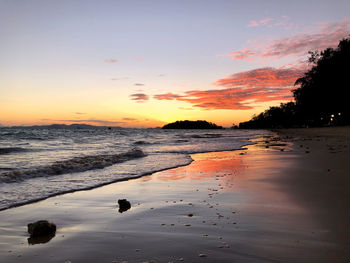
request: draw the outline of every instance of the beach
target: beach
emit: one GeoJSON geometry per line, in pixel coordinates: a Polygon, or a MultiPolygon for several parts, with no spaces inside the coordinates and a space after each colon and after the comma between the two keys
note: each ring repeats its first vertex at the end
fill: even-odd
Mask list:
{"type": "Polygon", "coordinates": [[[35,203],[0,211],[0,262],[231,262],[350,262],[350,256],[350,176],[350,127],[327,128],[279,130],[255,140],[256,144],[247,146],[239,150],[191,154],[193,162],[189,165],[155,173],[137,179],[114,183],[94,189],[55,196],[35,203]],[[27,224],[43,218],[57,224],[57,234],[49,240],[28,240],[27,224]],[[131,204],[131,209],[122,213],[118,211],[118,199],[127,199],[131,204]]]}

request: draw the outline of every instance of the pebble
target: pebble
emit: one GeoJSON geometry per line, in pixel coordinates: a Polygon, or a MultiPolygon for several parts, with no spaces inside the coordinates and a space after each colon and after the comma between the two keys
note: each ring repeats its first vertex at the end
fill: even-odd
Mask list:
{"type": "Polygon", "coordinates": [[[199,257],[207,257],[207,255],[205,254],[199,254],[199,257]]]}

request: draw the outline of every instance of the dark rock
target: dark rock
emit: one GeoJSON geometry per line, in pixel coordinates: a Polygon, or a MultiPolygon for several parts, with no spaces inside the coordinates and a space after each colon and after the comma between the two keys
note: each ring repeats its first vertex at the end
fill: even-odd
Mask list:
{"type": "Polygon", "coordinates": [[[56,230],[56,225],[53,223],[49,222],[46,220],[41,220],[36,222],[35,222],[27,225],[28,229],[28,233],[29,233],[31,238],[46,236],[51,236],[55,234],[56,230]]]}
{"type": "Polygon", "coordinates": [[[193,214],[188,214],[188,217],[193,217],[193,214]]]}
{"type": "Polygon", "coordinates": [[[122,213],[130,209],[131,207],[131,206],[130,202],[125,199],[120,199],[118,200],[119,208],[119,212],[122,213]]]}

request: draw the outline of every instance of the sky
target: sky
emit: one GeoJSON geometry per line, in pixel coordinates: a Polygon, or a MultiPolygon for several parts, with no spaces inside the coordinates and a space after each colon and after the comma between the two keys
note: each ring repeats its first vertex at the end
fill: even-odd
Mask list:
{"type": "Polygon", "coordinates": [[[84,123],[96,125],[131,127],[158,127],[177,120],[205,120],[228,127],[248,119],[270,107],[293,100],[291,91],[295,82],[310,66],[307,62],[308,52],[337,46],[338,41],[350,35],[350,0],[271,1],[253,0],[238,1],[228,0],[173,1],[63,0],[0,0],[0,125],[42,125],[56,123],[84,123]]]}

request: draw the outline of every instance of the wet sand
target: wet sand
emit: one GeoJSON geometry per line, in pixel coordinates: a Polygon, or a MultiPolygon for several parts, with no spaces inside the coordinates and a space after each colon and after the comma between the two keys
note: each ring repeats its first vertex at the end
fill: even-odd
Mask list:
{"type": "Polygon", "coordinates": [[[257,140],[257,144],[240,151],[197,154],[192,155],[194,162],[187,166],[161,172],[137,179],[113,184],[90,190],[71,193],[0,212],[0,262],[192,262],[350,262],[350,256],[350,188],[350,128],[346,127],[333,129],[316,129],[280,130],[276,136],[267,136],[257,140]],[[27,224],[40,219],[45,219],[56,223],[58,230],[52,240],[36,240],[43,243],[28,243],[27,224]],[[124,198],[131,202],[132,209],[119,214],[117,201],[124,198]]]}

